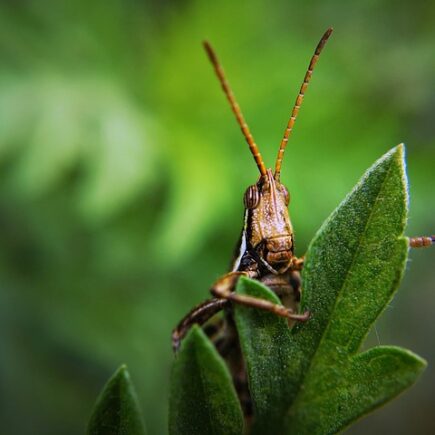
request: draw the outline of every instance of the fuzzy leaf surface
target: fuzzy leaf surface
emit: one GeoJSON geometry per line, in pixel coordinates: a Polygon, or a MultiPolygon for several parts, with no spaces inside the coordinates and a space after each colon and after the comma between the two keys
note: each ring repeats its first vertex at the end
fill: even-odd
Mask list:
{"type": "Polygon", "coordinates": [[[146,435],[145,427],[132,382],[126,366],[121,366],[109,380],[104,387],[98,398],[90,419],[87,431],[87,435],[146,435]]]}
{"type": "MultiPolygon", "coordinates": [[[[235,309],[236,324],[249,377],[251,397],[253,402],[255,415],[255,432],[260,433],[279,433],[283,426],[286,412],[291,403],[292,391],[292,385],[287,383],[288,373],[291,362],[291,342],[290,331],[286,320],[266,311],[257,310],[236,304],[235,309]]],[[[237,286],[237,293],[256,297],[280,304],[278,297],[269,289],[256,281],[241,276],[237,286]]]]}
{"type": "Polygon", "coordinates": [[[173,366],[171,378],[171,389],[169,419],[169,434],[174,435],[206,434],[215,435],[240,435],[243,431],[243,418],[241,408],[229,373],[225,363],[216,350],[214,346],[198,326],[193,326],[183,341],[179,352],[173,366]]]}

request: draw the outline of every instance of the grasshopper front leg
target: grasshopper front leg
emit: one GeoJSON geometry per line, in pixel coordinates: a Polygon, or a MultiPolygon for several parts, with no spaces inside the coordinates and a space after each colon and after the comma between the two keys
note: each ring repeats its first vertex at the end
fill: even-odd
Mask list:
{"type": "Polygon", "coordinates": [[[213,286],[210,291],[217,298],[228,300],[238,304],[271,312],[279,316],[300,321],[305,321],[309,319],[310,314],[307,310],[305,313],[301,314],[294,313],[293,310],[266,300],[254,297],[236,294],[234,291],[238,278],[243,275],[250,277],[255,277],[249,272],[230,272],[218,280],[213,286]]]}
{"type": "Polygon", "coordinates": [[[294,271],[301,271],[303,268],[305,260],[305,256],[303,256],[299,258],[295,257],[293,258],[292,263],[291,270],[294,271]]]}
{"type": "Polygon", "coordinates": [[[268,311],[285,318],[301,321],[307,321],[310,315],[308,311],[302,314],[295,313],[290,309],[263,299],[241,295],[234,293],[235,287],[240,276],[245,276],[253,278],[256,277],[256,272],[230,272],[219,279],[210,290],[214,297],[203,302],[191,310],[179,323],[172,333],[172,346],[175,353],[178,349],[181,341],[185,336],[190,328],[195,324],[203,325],[206,322],[214,315],[229,305],[230,301],[239,304],[268,311]]]}

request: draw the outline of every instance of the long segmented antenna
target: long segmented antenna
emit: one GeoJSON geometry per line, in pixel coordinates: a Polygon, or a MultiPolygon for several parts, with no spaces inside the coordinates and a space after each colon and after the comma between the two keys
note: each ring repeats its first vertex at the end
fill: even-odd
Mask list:
{"type": "Polygon", "coordinates": [[[290,136],[301,105],[315,66],[322,50],[333,30],[332,28],[328,28],[322,37],[316,48],[314,55],[312,57],[296,100],[282,140],[280,146],[277,157],[275,168],[275,179],[279,181],[283,156],[290,136]]]}
{"type": "Polygon", "coordinates": [[[255,160],[258,168],[262,176],[265,176],[267,172],[262,157],[250,131],[244,118],[237,102],[227,80],[226,80],[224,72],[211,45],[207,41],[203,41],[203,45],[214,68],[223,90],[230,104],[232,110],[236,117],[238,123],[247,142],[255,160]]]}

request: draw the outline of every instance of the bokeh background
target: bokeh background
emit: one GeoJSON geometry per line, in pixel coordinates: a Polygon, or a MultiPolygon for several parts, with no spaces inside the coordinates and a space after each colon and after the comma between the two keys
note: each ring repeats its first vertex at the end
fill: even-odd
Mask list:
{"type": "MultiPolygon", "coordinates": [[[[112,0],[3,0],[0,5],[0,417],[3,434],[82,434],[94,402],[104,382],[122,362],[129,366],[151,435],[166,433],[169,375],[171,363],[170,330],[192,305],[206,298],[209,285],[227,269],[242,223],[242,197],[245,187],[257,180],[256,168],[200,44],[205,37],[213,42],[267,164],[272,166],[283,131],[310,57],[323,31],[331,24],[336,29],[317,66],[284,161],[283,179],[292,193],[291,214],[296,233],[298,254],[303,254],[317,229],[369,166],[384,153],[403,140],[407,145],[411,200],[408,235],[434,233],[435,91],[435,2],[397,2],[392,0],[356,2],[326,1],[299,2],[255,0],[239,2],[112,0]]],[[[434,434],[435,380],[435,280],[433,270],[435,250],[412,251],[407,273],[398,294],[369,337],[368,345],[393,344],[409,348],[429,360],[429,367],[417,385],[389,405],[349,429],[350,433],[434,434]]]]}

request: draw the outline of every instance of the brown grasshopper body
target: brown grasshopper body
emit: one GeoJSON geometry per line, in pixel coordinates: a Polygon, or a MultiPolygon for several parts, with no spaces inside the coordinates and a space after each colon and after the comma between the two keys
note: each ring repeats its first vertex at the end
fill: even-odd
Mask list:
{"type": "MultiPolygon", "coordinates": [[[[260,175],[256,183],[248,187],[244,195],[244,224],[240,240],[235,253],[231,271],[219,279],[210,290],[213,296],[190,311],[175,328],[172,335],[172,342],[174,351],[178,350],[181,341],[193,324],[205,325],[204,328],[229,366],[246,415],[251,415],[250,401],[243,361],[232,312],[232,304],[235,303],[272,312],[289,320],[289,324],[309,320],[309,312],[297,313],[301,289],[300,271],[303,266],[303,259],[295,256],[293,230],[288,211],[290,196],[288,190],[280,181],[281,164],[286,146],[291,133],[307,87],[321,51],[332,32],[331,27],[325,33],[317,46],[306,73],[279,148],[274,171],[265,167],[262,157],[245,121],[214,52],[207,41],[204,45],[220,82],[256,162],[260,175]],[[275,292],[281,301],[282,305],[254,297],[239,295],[234,292],[237,280],[242,275],[258,280],[275,292]],[[216,322],[208,322],[214,315],[223,310],[226,315],[216,322]]],[[[433,236],[408,239],[411,247],[422,247],[431,245],[435,240],[433,236]]]]}

